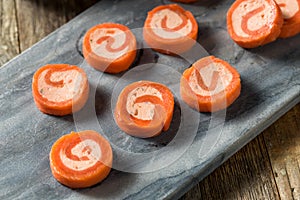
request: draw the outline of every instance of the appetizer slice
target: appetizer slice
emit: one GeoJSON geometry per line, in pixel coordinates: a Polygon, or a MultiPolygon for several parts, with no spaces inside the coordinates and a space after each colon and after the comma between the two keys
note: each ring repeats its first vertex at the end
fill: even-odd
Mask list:
{"type": "Polygon", "coordinates": [[[113,73],[118,73],[127,70],[133,62],[136,56],[136,39],[132,32],[125,26],[120,24],[112,23],[104,23],[95,26],[88,30],[84,37],[83,46],[83,53],[84,57],[89,64],[96,69],[104,72],[113,73]]]}
{"type": "Polygon", "coordinates": [[[252,48],[267,44],[277,39],[280,33],[283,22],[283,18],[279,6],[272,0],[236,0],[232,5],[228,11],[227,16],[227,26],[229,34],[236,43],[242,47],[247,48],[252,48]]]}
{"type": "Polygon", "coordinates": [[[144,39],[149,46],[155,50],[162,53],[169,54],[179,54],[188,51],[195,43],[197,38],[198,30],[198,26],[196,21],[194,17],[191,12],[185,10],[177,4],[172,4],[166,5],[159,6],[155,8],[149,12],[146,20],[145,20],[143,33],[144,39]]]}
{"type": "Polygon", "coordinates": [[[137,137],[146,138],[155,136],[160,134],[162,130],[164,131],[168,130],[172,119],[174,106],[174,98],[170,90],[164,85],[158,83],[147,81],[139,81],[131,84],[124,88],[120,94],[117,101],[114,118],[118,126],[125,132],[130,135],[137,137]]]}
{"type": "Polygon", "coordinates": [[[238,72],[231,66],[226,62],[213,56],[208,56],[197,61],[189,68],[185,70],[182,76],[180,84],[180,91],[182,99],[191,107],[201,112],[211,112],[218,111],[224,109],[233,103],[237,98],[240,94],[241,87],[240,80],[240,76],[238,72]]]}
{"type": "Polygon", "coordinates": [[[54,178],[61,183],[71,188],[83,188],[91,186],[96,184],[100,182],[107,177],[111,169],[112,165],[113,155],[111,147],[108,141],[98,133],[94,131],[90,130],[86,130],[78,133],[74,132],[63,136],[56,141],[53,145],[50,154],[50,165],[54,178]]]}
{"type": "Polygon", "coordinates": [[[284,38],[290,37],[300,33],[300,0],[275,0],[279,6],[281,10],[283,15],[284,21],[279,37],[284,38]]]}
{"type": "Polygon", "coordinates": [[[32,91],[34,100],[38,108],[43,112],[47,114],[56,115],[61,116],[70,114],[79,110],[84,106],[88,98],[89,92],[89,85],[88,81],[87,76],[83,70],[77,66],[65,64],[49,64],[42,67],[36,71],[33,77],[32,86],[32,91]]]}

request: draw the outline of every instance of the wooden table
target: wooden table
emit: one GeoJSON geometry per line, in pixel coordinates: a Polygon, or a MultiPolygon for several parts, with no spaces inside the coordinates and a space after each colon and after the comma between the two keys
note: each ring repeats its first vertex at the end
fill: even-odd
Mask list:
{"type": "MultiPolygon", "coordinates": [[[[252,141],[238,152],[210,175],[184,195],[181,199],[294,199],[300,199],[300,104],[298,104],[252,141]]],[[[41,0],[0,0],[0,66],[25,50],[93,4],[97,2],[96,0],[53,0],[49,1],[41,0]]]]}

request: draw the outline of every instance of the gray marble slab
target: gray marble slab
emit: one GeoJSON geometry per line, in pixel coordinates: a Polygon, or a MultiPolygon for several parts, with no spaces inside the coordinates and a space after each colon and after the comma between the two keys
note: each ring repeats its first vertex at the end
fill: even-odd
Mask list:
{"type": "MultiPolygon", "coordinates": [[[[139,29],[135,30],[140,46],[139,55],[133,66],[125,73],[114,75],[104,74],[93,69],[84,62],[81,53],[81,44],[84,33],[92,26],[99,23],[110,21],[124,24],[133,29],[142,27],[148,11],[158,5],[171,2],[156,0],[138,0],[118,1],[104,0],[95,5],[29,49],[0,68],[0,199],[165,199],[178,198],[220,165],[234,153],[256,136],[293,106],[300,101],[300,35],[287,39],[280,39],[265,46],[249,50],[243,49],[236,45],[229,37],[226,30],[226,13],[233,0],[207,0],[191,5],[181,5],[194,13],[199,25],[199,44],[203,46],[208,53],[228,61],[241,73],[242,89],[240,97],[227,110],[212,114],[197,113],[189,109],[178,97],[178,76],[191,64],[180,57],[173,57],[156,53],[144,47],[139,29]],[[106,180],[94,187],[78,190],[73,190],[59,184],[51,175],[48,154],[53,143],[61,136],[74,130],[79,130],[91,127],[102,133],[111,141],[114,151],[114,168],[106,180]],[[170,130],[156,138],[144,140],[130,137],[119,130],[114,123],[111,109],[115,102],[115,96],[122,85],[140,78],[141,77],[162,82],[171,88],[176,100],[175,113],[170,130]],[[80,112],[73,116],[57,117],[42,114],[36,107],[31,96],[31,82],[34,72],[41,66],[48,63],[62,63],[77,64],[86,71],[90,79],[91,93],[87,106],[80,112]],[[151,166],[155,166],[157,170],[151,170],[151,166]]],[[[200,48],[192,55],[202,57],[207,53],[200,48]]]]}

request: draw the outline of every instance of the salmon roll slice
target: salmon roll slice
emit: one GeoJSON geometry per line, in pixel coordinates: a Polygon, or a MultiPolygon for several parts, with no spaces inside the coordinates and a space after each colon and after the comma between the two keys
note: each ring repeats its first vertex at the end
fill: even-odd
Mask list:
{"type": "Polygon", "coordinates": [[[231,6],[227,13],[227,24],[228,32],[231,37],[236,43],[242,47],[247,48],[253,48],[264,45],[273,41],[276,40],[280,33],[283,22],[283,18],[279,6],[272,0],[237,0],[231,6]]]}
{"type": "Polygon", "coordinates": [[[88,98],[89,94],[89,85],[87,76],[85,72],[80,68],[74,65],[62,64],[48,64],[38,69],[35,73],[33,77],[32,85],[32,89],[33,97],[37,107],[44,113],[54,115],[61,116],[71,114],[75,112],[80,110],[85,104],[88,98]]]}
{"type": "Polygon", "coordinates": [[[83,46],[83,53],[84,57],[88,64],[98,70],[109,73],[118,73],[124,71],[128,69],[135,59],[136,55],[136,39],[133,33],[129,29],[129,28],[121,24],[111,23],[104,23],[95,26],[88,30],[84,37],[83,46]]]}
{"type": "Polygon", "coordinates": [[[173,114],[174,106],[174,98],[172,92],[164,85],[159,83],[148,81],[139,81],[131,84],[125,87],[120,94],[118,98],[115,110],[114,115],[115,120],[120,129],[126,133],[132,136],[143,138],[147,138],[159,135],[162,131],[166,131],[169,129],[173,114]]]}
{"type": "Polygon", "coordinates": [[[282,12],[284,20],[283,26],[282,26],[280,35],[279,36],[280,38],[284,38],[291,37],[300,33],[300,0],[275,0],[279,6],[282,12]]]}
{"type": "Polygon", "coordinates": [[[185,102],[191,107],[201,112],[213,112],[221,110],[226,108],[230,105],[237,99],[240,94],[241,86],[239,73],[230,64],[225,61],[220,59],[213,56],[209,56],[201,59],[197,61],[189,68],[185,70],[182,76],[180,83],[180,93],[183,100],[185,102]]]}
{"type": "Polygon", "coordinates": [[[179,54],[188,51],[195,43],[197,38],[198,30],[198,25],[192,13],[183,9],[183,8],[176,4],[172,4],[168,5],[162,5],[155,8],[149,12],[144,24],[143,34],[145,42],[153,49],[161,53],[168,54],[179,54]]]}
{"type": "Polygon", "coordinates": [[[111,170],[112,165],[113,157],[112,149],[109,142],[102,136],[98,133],[94,131],[90,130],[78,132],[72,132],[59,138],[53,145],[51,149],[49,157],[50,161],[50,167],[53,175],[56,180],[62,184],[71,188],[84,188],[89,187],[98,183],[105,179],[109,174],[111,170]]]}

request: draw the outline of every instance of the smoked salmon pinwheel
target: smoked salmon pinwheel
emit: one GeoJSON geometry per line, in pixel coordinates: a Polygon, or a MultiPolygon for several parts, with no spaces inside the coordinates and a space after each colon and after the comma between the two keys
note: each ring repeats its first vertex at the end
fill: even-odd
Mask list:
{"type": "Polygon", "coordinates": [[[42,67],[36,71],[33,77],[32,86],[32,91],[34,100],[38,108],[43,112],[47,114],[56,115],[61,116],[70,114],[79,110],[84,106],[88,98],[89,94],[89,85],[86,73],[82,69],[78,67],[73,65],[63,64],[49,64],[42,67]]]}
{"type": "Polygon", "coordinates": [[[133,62],[136,56],[136,39],[132,32],[129,29],[129,28],[123,25],[114,23],[104,23],[95,26],[88,30],[84,37],[83,46],[83,53],[84,57],[89,64],[96,69],[104,72],[113,73],[118,73],[127,70],[133,62]]]}
{"type": "Polygon", "coordinates": [[[213,56],[208,56],[197,61],[189,68],[185,70],[181,79],[180,86],[180,93],[183,100],[191,107],[202,112],[211,112],[218,111],[224,109],[233,103],[237,98],[240,94],[241,87],[240,80],[240,76],[238,72],[230,65],[226,62],[213,56]]]}
{"type": "Polygon", "coordinates": [[[198,25],[194,17],[191,12],[185,10],[177,4],[171,4],[169,5],[165,5],[159,6],[155,8],[149,12],[146,20],[145,20],[143,33],[144,39],[149,46],[153,49],[159,52],[167,54],[179,54],[188,51],[195,43],[197,38],[198,30],[198,25]]]}
{"type": "Polygon", "coordinates": [[[277,39],[281,31],[281,28],[283,23],[283,19],[281,11],[278,5],[272,0],[236,0],[232,5],[228,11],[227,16],[227,26],[229,34],[234,41],[239,45],[245,48],[252,48],[267,44],[277,39]]]}
{"type": "Polygon", "coordinates": [[[279,6],[282,12],[284,20],[284,23],[281,29],[281,33],[280,33],[279,37],[284,38],[290,37],[300,33],[300,0],[275,0],[279,6]]]}
{"type": "Polygon", "coordinates": [[[91,130],[79,132],[72,132],[59,138],[53,145],[49,156],[50,162],[50,167],[53,175],[56,180],[65,185],[71,188],[83,188],[91,186],[96,184],[100,182],[108,176],[110,172],[112,165],[113,155],[111,147],[108,141],[102,136],[98,133],[91,130]]]}
{"type": "Polygon", "coordinates": [[[158,83],[147,81],[139,81],[131,84],[125,87],[120,94],[118,98],[115,110],[115,120],[117,124],[122,130],[128,134],[136,137],[145,138],[152,137],[160,134],[162,130],[164,131],[168,130],[172,119],[174,106],[174,99],[173,95],[169,89],[164,85],[158,83]]]}

